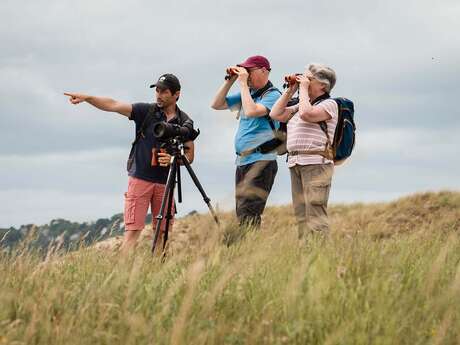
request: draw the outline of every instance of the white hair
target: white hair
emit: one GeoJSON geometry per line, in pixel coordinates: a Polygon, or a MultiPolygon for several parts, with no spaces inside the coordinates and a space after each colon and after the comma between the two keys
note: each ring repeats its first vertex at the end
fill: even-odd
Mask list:
{"type": "Polygon", "coordinates": [[[315,79],[324,84],[326,87],[325,91],[329,93],[333,88],[335,86],[336,80],[336,76],[335,71],[331,68],[323,64],[311,63],[313,64],[309,64],[307,68],[311,73],[315,79]]]}

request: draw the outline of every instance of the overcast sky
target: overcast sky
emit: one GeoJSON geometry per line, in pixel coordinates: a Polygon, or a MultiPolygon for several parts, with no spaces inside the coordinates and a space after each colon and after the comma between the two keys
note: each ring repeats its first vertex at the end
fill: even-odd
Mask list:
{"type": "MultiPolygon", "coordinates": [[[[460,188],[460,165],[456,138],[460,133],[460,108],[458,104],[460,67],[460,2],[456,1],[258,1],[136,1],[1,0],[0,5],[0,199],[0,228],[29,223],[44,224],[55,218],[64,218],[75,221],[88,221],[122,212],[127,182],[125,163],[134,134],[134,125],[123,116],[99,111],[86,104],[72,106],[62,94],[65,90],[108,96],[130,102],[153,101],[153,92],[147,86],[164,73],[175,73],[182,82],[182,94],[179,104],[193,119],[202,133],[196,142],[196,157],[193,167],[212,201],[222,209],[234,208],[234,161],[233,138],[237,124],[232,112],[211,110],[209,105],[215,92],[222,82],[226,66],[240,62],[250,55],[261,54],[268,57],[272,65],[271,81],[281,88],[283,74],[302,71],[309,62],[322,62],[336,69],[338,80],[332,95],[348,97],[354,101],[358,128],[356,149],[348,163],[336,169],[330,202],[382,201],[421,191],[460,188]]],[[[282,156],[269,205],[290,203],[290,178],[282,156]]],[[[179,207],[180,216],[194,209],[201,211],[207,210],[198,191],[183,171],[184,201],[179,207]]]]}

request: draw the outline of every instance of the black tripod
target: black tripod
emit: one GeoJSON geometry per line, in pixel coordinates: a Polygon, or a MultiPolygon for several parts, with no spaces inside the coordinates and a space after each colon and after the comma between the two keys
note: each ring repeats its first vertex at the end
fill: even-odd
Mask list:
{"type": "Polygon", "coordinates": [[[167,152],[171,154],[172,158],[168,175],[166,185],[158,215],[156,216],[157,222],[152,247],[152,254],[154,253],[159,237],[161,224],[163,220],[163,213],[167,204],[167,210],[163,244],[163,255],[165,255],[165,250],[168,237],[169,228],[172,217],[172,207],[174,200],[174,191],[176,183],[178,187],[178,202],[182,203],[182,196],[181,181],[180,166],[181,162],[186,168],[189,174],[202,196],[204,201],[207,205],[216,223],[219,225],[219,221],[215,212],[210,202],[211,200],[206,194],[184,153],[184,143],[177,138],[169,140],[167,144],[167,152]]]}

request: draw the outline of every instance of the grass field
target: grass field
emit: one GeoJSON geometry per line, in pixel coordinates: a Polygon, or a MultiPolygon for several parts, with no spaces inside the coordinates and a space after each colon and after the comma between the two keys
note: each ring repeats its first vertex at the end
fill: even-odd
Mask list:
{"type": "Polygon", "coordinates": [[[264,215],[262,230],[248,234],[229,247],[222,243],[237,230],[231,214],[221,214],[223,226],[218,229],[209,215],[195,215],[177,221],[171,240],[170,254],[163,264],[158,257],[151,258],[148,240],[141,244],[134,255],[123,259],[117,250],[84,248],[77,252],[51,254],[44,260],[37,255],[18,248],[12,255],[2,253],[0,263],[0,344],[412,344],[460,344],[460,193],[442,192],[420,194],[383,204],[334,205],[330,208],[332,236],[326,243],[313,239],[307,243],[298,241],[291,207],[270,207],[264,215]]]}

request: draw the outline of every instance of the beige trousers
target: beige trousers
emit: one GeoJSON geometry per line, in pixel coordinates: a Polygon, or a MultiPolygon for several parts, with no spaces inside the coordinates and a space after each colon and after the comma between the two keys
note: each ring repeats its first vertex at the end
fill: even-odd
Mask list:
{"type": "Polygon", "coordinates": [[[296,165],[290,169],[292,197],[295,215],[297,220],[299,239],[311,233],[319,233],[327,236],[329,232],[329,227],[327,211],[327,207],[333,172],[334,169],[333,164],[319,164],[315,165],[296,165]]]}

